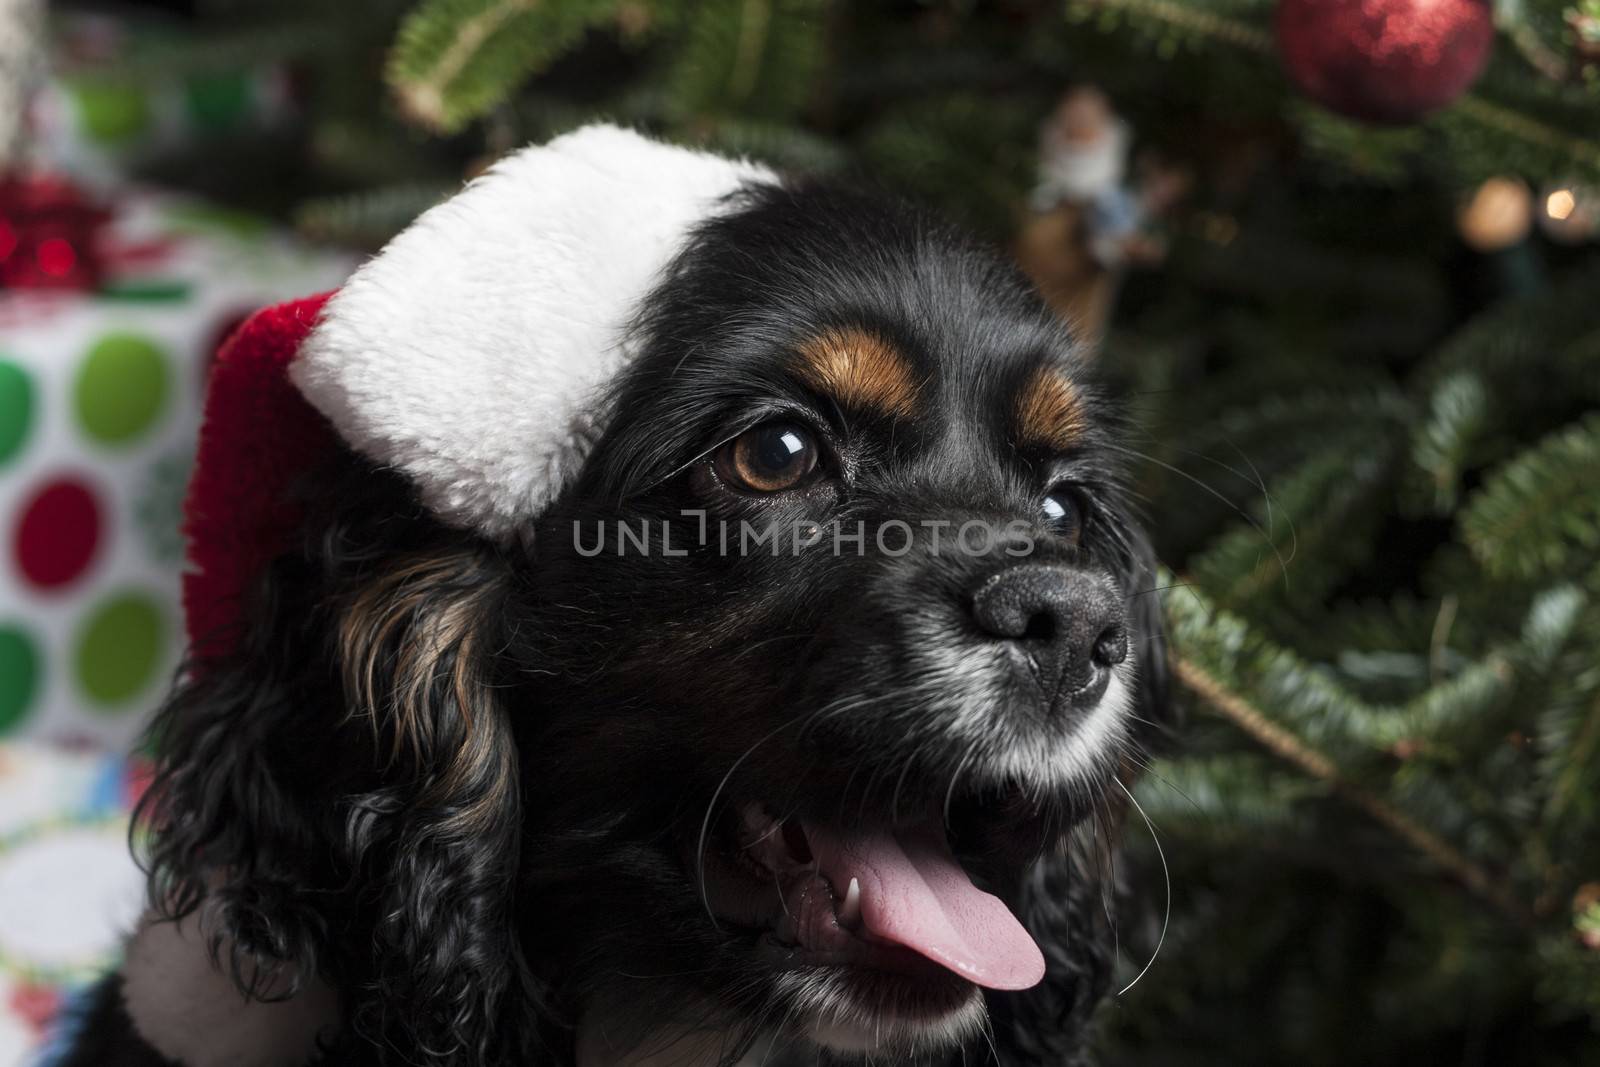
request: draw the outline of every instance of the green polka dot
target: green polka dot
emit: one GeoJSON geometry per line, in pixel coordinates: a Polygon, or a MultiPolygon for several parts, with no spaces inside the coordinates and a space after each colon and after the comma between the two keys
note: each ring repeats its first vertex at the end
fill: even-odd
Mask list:
{"type": "Polygon", "coordinates": [[[114,445],[129,442],[150,429],[160,413],[168,390],[169,376],[165,353],[147,338],[131,334],[113,334],[100,339],[90,350],[79,372],[75,393],[76,410],[81,427],[88,436],[101,443],[114,445]]]}
{"type": "Polygon", "coordinates": [[[5,464],[19,452],[29,432],[32,418],[33,390],[30,379],[22,369],[13,363],[0,358],[0,464],[5,464]]]}
{"type": "Polygon", "coordinates": [[[148,687],[158,667],[164,642],[165,623],[162,611],[150,597],[135,592],[109,598],[96,607],[79,637],[75,655],[74,671],[83,690],[94,704],[113,709],[137,696],[148,687]]]}
{"type": "Polygon", "coordinates": [[[135,139],[147,130],[151,122],[151,108],[147,93],[138,87],[112,82],[80,82],[74,87],[73,94],[77,103],[84,131],[91,140],[103,143],[119,143],[135,139]]]}
{"type": "Polygon", "coordinates": [[[9,627],[0,627],[0,734],[11,729],[26,716],[36,694],[39,670],[38,655],[26,632],[9,627]]]}

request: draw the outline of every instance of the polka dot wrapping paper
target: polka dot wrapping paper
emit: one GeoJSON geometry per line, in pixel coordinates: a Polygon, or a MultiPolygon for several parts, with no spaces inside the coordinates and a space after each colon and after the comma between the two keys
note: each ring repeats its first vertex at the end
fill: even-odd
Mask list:
{"type": "Polygon", "coordinates": [[[73,1014],[98,976],[117,959],[122,941],[140,912],[144,882],[128,848],[128,813],[148,778],[147,765],[85,750],[65,750],[37,745],[0,743],[0,954],[0,1067],[28,1067],[51,1060],[51,1048],[69,1041],[73,1014]]]}
{"type": "Polygon", "coordinates": [[[120,196],[106,240],[115,251],[112,278],[100,292],[0,291],[0,736],[47,738],[123,749],[133,742],[168,684],[183,651],[178,589],[183,562],[180,511],[210,359],[221,339],[254,308],[338,285],[354,265],[348,256],[310,251],[257,222],[178,198],[138,191],[120,196]]]}

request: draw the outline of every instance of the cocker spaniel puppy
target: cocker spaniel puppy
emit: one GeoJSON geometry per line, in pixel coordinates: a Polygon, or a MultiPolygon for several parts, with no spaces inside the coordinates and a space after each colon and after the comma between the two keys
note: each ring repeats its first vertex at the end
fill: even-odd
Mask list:
{"type": "Polygon", "coordinates": [[[594,127],[513,156],[411,227],[334,295],[258,314],[227,346],[215,370],[189,511],[191,662],[154,729],[163,763],[142,809],[151,909],[85,1020],[71,1064],[280,1067],[330,1065],[1074,1064],[1083,1058],[1089,1014],[1110,980],[1112,888],[1097,854],[1127,801],[1118,777],[1167,714],[1153,560],[1129,510],[1118,424],[1058,323],[1003,258],[915,208],[594,127]]]}

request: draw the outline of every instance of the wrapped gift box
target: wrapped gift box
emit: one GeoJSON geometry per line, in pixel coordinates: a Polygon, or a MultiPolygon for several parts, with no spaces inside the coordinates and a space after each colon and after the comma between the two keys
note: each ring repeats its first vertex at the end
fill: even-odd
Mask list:
{"type": "Polygon", "coordinates": [[[118,957],[121,941],[140,913],[145,882],[128,849],[128,813],[149,775],[144,765],[85,750],[64,750],[34,745],[0,743],[0,902],[0,1067],[12,1067],[50,1061],[49,1050],[70,1042],[74,1004],[82,1004],[91,985],[118,957]]]}
{"type": "Polygon", "coordinates": [[[226,334],[256,307],[339,285],[354,263],[348,256],[310,250],[259,222],[188,200],[144,191],[120,194],[96,245],[106,264],[96,291],[17,289],[0,291],[0,725],[0,733],[125,748],[133,741],[165,689],[182,653],[179,583],[183,557],[178,518],[210,359],[226,334]]]}

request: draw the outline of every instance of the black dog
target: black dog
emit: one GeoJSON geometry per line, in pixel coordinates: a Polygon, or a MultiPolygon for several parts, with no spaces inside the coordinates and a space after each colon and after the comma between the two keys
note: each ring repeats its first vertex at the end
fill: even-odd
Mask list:
{"type": "Polygon", "coordinates": [[[1110,896],[1094,832],[1119,822],[1131,758],[1168,714],[1153,562],[1128,510],[1116,420],[1076,359],[1067,334],[1005,261],[911,207],[835,189],[792,184],[748,188],[729,211],[699,227],[633,325],[643,347],[609,398],[607,428],[553,507],[509,544],[475,538],[430,516],[405,480],[343,450],[300,488],[303,537],[259,581],[239,651],[179,687],[154,729],[165,759],[144,809],[156,911],[129,951],[143,989],[114,975],[101,989],[71,1064],[114,1065],[184,1063],[498,1064],[931,1063],[1073,1064],[1084,1059],[1088,1018],[1110,981],[1110,896]],[[219,965],[218,993],[167,950],[179,941],[205,944],[219,965]]]}

